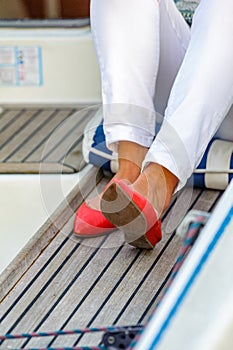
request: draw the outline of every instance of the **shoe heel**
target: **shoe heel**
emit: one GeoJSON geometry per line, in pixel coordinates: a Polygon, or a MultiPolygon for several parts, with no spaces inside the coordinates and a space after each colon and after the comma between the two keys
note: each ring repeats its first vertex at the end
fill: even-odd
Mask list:
{"type": "Polygon", "coordinates": [[[118,181],[118,183],[112,183],[104,193],[100,204],[103,215],[113,224],[124,231],[125,239],[127,243],[138,248],[147,249],[153,249],[156,243],[160,241],[162,237],[161,228],[161,221],[157,217],[157,213],[149,202],[143,197],[122,181],[118,181]]]}
{"type": "MultiPolygon", "coordinates": [[[[150,250],[154,248],[157,243],[162,239],[161,222],[161,220],[158,220],[153,227],[149,230],[142,236],[134,241],[132,241],[127,243],[137,248],[150,250]]],[[[127,235],[125,235],[125,238],[127,242],[127,235]]]]}

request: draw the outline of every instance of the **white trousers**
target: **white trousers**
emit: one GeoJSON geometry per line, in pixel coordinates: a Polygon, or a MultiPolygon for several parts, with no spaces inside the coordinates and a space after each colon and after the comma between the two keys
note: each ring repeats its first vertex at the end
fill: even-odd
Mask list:
{"type": "Polygon", "coordinates": [[[102,98],[104,110],[104,128],[108,147],[113,150],[117,150],[118,142],[122,140],[131,141],[150,148],[143,165],[153,162],[161,164],[178,177],[179,181],[178,189],[184,186],[187,180],[197,166],[211,138],[218,132],[218,136],[233,141],[233,19],[233,0],[201,0],[194,16],[191,31],[172,0],[91,0],[91,18],[92,32],[100,68],[102,84],[102,98]],[[155,124],[162,115],[163,120],[161,130],[155,136],[155,124]]]}

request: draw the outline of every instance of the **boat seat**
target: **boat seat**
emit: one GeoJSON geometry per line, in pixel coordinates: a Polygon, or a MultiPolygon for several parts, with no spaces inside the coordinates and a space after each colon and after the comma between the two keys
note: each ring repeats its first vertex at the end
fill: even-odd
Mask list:
{"type": "MultiPolygon", "coordinates": [[[[233,178],[233,142],[227,140],[214,137],[209,143],[197,168],[194,172],[193,175],[189,180],[190,186],[220,190],[224,190],[233,178]]],[[[87,125],[84,131],[83,146],[83,155],[85,161],[103,169],[106,174],[108,173],[113,174],[117,172],[118,166],[118,156],[116,152],[112,152],[107,147],[103,127],[103,111],[101,107],[87,125]]],[[[161,124],[157,123],[156,128],[156,134],[159,131],[161,124]]]]}

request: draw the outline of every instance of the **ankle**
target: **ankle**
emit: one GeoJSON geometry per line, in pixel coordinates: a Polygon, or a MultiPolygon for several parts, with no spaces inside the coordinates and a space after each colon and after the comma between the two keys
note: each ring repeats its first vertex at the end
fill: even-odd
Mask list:
{"type": "Polygon", "coordinates": [[[135,182],[136,180],[139,176],[141,172],[141,168],[136,164],[135,163],[128,160],[123,159],[119,159],[119,169],[117,173],[116,172],[116,177],[120,179],[129,181],[131,183],[135,182]]]}
{"type": "Polygon", "coordinates": [[[134,187],[141,193],[149,200],[158,212],[160,217],[169,206],[173,195],[173,194],[178,182],[178,178],[172,173],[167,169],[160,165],[155,163],[151,163],[143,172],[136,182],[134,187]]]}
{"type": "Polygon", "coordinates": [[[119,161],[127,161],[127,160],[132,163],[141,168],[142,164],[143,161],[148,150],[148,148],[134,142],[128,141],[121,141],[119,142],[119,146],[118,153],[119,161]]]}
{"type": "Polygon", "coordinates": [[[119,141],[118,157],[119,169],[116,175],[117,178],[123,179],[128,181],[132,183],[137,179],[141,172],[141,169],[142,163],[148,150],[147,148],[136,143],[128,141],[119,141]]]}
{"type": "MultiPolygon", "coordinates": [[[[172,197],[176,187],[179,181],[177,177],[171,172],[166,168],[162,166],[161,165],[165,179],[166,184],[167,194],[171,200],[171,196],[172,197]]],[[[169,203],[170,205],[170,200],[169,203]]]]}

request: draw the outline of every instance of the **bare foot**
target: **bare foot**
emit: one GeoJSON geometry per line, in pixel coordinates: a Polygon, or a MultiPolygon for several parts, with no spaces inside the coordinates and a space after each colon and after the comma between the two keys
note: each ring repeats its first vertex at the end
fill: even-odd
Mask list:
{"type": "Polygon", "coordinates": [[[167,169],[156,163],[150,163],[144,170],[134,183],[133,186],[134,189],[148,199],[149,201],[154,207],[157,211],[160,218],[164,212],[168,207],[169,205],[176,186],[178,182],[178,178],[167,169]]]}

